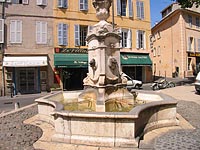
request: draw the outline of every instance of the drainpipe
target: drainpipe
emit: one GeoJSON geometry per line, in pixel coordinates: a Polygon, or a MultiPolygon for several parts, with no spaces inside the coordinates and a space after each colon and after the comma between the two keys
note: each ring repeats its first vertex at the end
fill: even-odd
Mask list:
{"type": "Polygon", "coordinates": [[[115,27],[114,23],[115,25],[114,20],[114,0],[112,2],[112,23],[113,29],[114,31],[114,25],[115,27]]]}
{"type": "MultiPolygon", "coordinates": [[[[3,29],[4,33],[4,38],[3,36],[4,40],[2,44],[1,42],[1,48],[2,54],[1,52],[2,58],[2,96],[6,95],[5,94],[5,78],[4,69],[3,62],[4,52],[4,48],[5,44],[4,46],[5,36],[5,25],[4,26],[4,31],[3,29]]],[[[5,4],[6,0],[3,2],[2,3],[2,14],[1,18],[5,20],[5,4]]],[[[4,23],[5,24],[5,21],[4,23]]]]}

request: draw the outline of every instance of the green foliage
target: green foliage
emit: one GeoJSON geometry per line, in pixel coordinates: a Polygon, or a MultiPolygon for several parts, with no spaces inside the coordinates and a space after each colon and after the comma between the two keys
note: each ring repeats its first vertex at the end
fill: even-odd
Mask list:
{"type": "Polygon", "coordinates": [[[196,7],[199,7],[200,3],[200,0],[172,0],[178,2],[182,7],[183,8],[190,8],[194,5],[196,5],[196,7]]]}

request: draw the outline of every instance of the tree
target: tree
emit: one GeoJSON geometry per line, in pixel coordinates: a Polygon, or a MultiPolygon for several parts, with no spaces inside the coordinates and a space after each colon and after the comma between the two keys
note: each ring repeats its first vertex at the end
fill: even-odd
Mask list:
{"type": "Polygon", "coordinates": [[[194,5],[196,5],[196,7],[199,7],[200,3],[200,0],[172,0],[178,2],[181,6],[183,8],[190,8],[194,5]]]}

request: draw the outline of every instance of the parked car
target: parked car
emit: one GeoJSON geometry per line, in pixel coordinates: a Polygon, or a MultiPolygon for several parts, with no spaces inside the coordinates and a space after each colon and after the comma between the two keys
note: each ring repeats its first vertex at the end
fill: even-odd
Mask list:
{"type": "Polygon", "coordinates": [[[130,91],[133,89],[140,89],[141,88],[143,83],[142,82],[142,81],[132,79],[131,77],[124,73],[122,73],[122,76],[126,78],[127,78],[127,87],[126,88],[130,91]]]}
{"type": "Polygon", "coordinates": [[[197,75],[195,83],[194,83],[196,91],[200,94],[200,71],[197,75]]]}

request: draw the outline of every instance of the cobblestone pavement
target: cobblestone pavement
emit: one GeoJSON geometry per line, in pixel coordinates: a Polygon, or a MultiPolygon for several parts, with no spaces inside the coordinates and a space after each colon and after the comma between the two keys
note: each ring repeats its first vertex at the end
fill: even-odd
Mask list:
{"type": "Polygon", "coordinates": [[[190,150],[188,149],[195,150],[199,150],[200,148],[200,116],[199,118],[200,110],[200,105],[198,105],[194,102],[183,101],[179,101],[178,104],[177,110],[179,114],[187,120],[190,124],[196,128],[195,130],[178,130],[172,131],[166,134],[159,137],[155,140],[154,149],[157,150],[190,150]]]}
{"type": "MultiPolygon", "coordinates": [[[[168,90],[162,92],[164,93],[172,96],[177,95],[183,99],[187,99],[189,101],[185,101],[180,99],[178,99],[177,112],[184,118],[194,127],[195,127],[195,130],[176,130],[168,133],[159,137],[155,140],[154,147],[155,150],[190,150],[188,149],[195,150],[199,150],[200,148],[200,104],[199,106],[200,96],[195,94],[194,97],[189,96],[188,93],[185,93],[180,91],[178,91],[184,87],[178,87],[174,95],[173,92],[166,91],[168,90]],[[196,98],[195,96],[199,96],[199,99],[198,97],[196,98]]],[[[193,87],[185,87],[189,89],[193,89],[193,87]]],[[[194,93],[196,91],[191,90],[189,91],[194,93]]]]}
{"type": "Polygon", "coordinates": [[[20,110],[16,112],[16,111],[11,112],[7,115],[4,114],[0,115],[0,150],[32,150],[34,149],[33,144],[36,141],[42,136],[42,131],[39,127],[28,124],[24,124],[23,121],[37,114],[37,105],[31,105],[31,108],[30,106],[25,109],[18,109],[20,110]]]}

